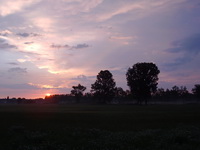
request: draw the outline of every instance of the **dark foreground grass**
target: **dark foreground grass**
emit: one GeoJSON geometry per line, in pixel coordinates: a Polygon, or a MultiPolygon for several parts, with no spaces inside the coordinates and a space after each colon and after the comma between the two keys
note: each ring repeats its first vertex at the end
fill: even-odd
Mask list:
{"type": "Polygon", "coordinates": [[[0,149],[5,150],[65,150],[70,149],[79,150],[115,150],[134,149],[141,150],[160,149],[169,150],[174,149],[179,150],[195,150],[200,149],[200,105],[156,105],[146,106],[124,105],[122,106],[116,105],[30,105],[0,105],[0,149]]]}

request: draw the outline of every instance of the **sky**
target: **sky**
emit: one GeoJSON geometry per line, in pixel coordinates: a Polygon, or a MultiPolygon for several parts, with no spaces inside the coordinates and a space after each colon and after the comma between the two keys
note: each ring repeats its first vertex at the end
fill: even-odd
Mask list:
{"type": "Polygon", "coordinates": [[[158,87],[166,88],[170,88],[175,85],[180,86],[186,86],[190,91],[196,84],[200,84],[200,1],[198,0],[55,0],[0,0],[0,98],[11,97],[16,97],[35,98],[44,97],[46,93],[55,94],[65,94],[70,93],[72,86],[78,85],[79,83],[87,87],[87,92],[90,92],[91,84],[95,82],[97,74],[102,70],[108,70],[112,73],[117,86],[127,90],[126,72],[128,68],[139,62],[154,62],[160,70],[158,87]]]}

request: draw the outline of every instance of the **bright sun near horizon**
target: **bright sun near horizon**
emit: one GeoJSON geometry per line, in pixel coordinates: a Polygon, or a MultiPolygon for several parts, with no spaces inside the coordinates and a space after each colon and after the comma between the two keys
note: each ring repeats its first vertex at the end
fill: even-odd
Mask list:
{"type": "Polygon", "coordinates": [[[49,93],[47,93],[46,96],[51,96],[51,94],[49,93]]]}

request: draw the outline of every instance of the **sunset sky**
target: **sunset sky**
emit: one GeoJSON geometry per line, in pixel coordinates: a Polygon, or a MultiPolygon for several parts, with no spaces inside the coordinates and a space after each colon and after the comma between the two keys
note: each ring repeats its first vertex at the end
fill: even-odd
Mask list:
{"type": "Polygon", "coordinates": [[[200,84],[200,0],[0,0],[0,98],[11,97],[18,97],[33,98],[44,97],[46,93],[55,94],[65,94],[70,93],[71,87],[79,83],[87,87],[87,91],[90,91],[91,84],[94,83],[97,74],[102,70],[108,70],[112,73],[117,85],[124,89],[128,89],[125,75],[128,68],[139,62],[155,62],[161,72],[159,76],[159,87],[170,88],[175,85],[182,86],[187,86],[189,91],[196,83],[200,84]]]}

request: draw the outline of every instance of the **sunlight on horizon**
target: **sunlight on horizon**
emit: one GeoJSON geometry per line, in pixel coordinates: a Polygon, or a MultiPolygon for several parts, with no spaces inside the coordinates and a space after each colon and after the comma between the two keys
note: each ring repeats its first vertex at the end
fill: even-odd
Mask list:
{"type": "Polygon", "coordinates": [[[48,97],[52,95],[50,93],[46,93],[47,98],[48,97]]]}

